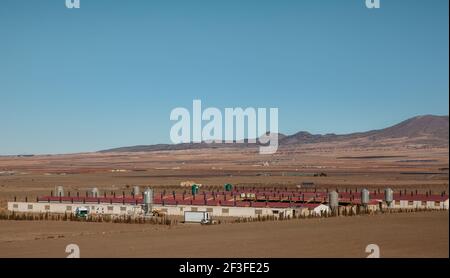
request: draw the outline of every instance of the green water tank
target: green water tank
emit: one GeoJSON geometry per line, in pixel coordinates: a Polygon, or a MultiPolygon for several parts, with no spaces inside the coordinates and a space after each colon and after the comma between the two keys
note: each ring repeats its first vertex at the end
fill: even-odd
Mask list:
{"type": "Polygon", "coordinates": [[[195,184],[193,184],[191,189],[192,191],[192,195],[196,195],[197,194],[199,190],[199,186],[195,184]]]}
{"type": "Polygon", "coordinates": [[[227,184],[224,185],[225,191],[228,191],[226,192],[232,191],[232,186],[233,188],[232,184],[227,183],[227,184]]]}

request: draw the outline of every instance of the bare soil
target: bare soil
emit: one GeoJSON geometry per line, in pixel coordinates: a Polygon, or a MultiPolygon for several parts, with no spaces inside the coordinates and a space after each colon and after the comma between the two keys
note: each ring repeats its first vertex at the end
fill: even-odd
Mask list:
{"type": "MultiPolygon", "coordinates": [[[[423,148],[411,146],[391,148],[340,148],[334,145],[321,144],[280,150],[275,155],[267,156],[259,155],[256,150],[234,149],[221,149],[166,151],[139,153],[94,153],[48,156],[18,157],[0,157],[0,210],[6,209],[6,202],[15,198],[32,200],[41,195],[47,195],[58,185],[63,185],[66,191],[83,193],[96,185],[102,191],[131,192],[131,185],[152,186],[160,190],[182,190],[180,183],[188,180],[203,184],[203,188],[222,187],[227,182],[238,186],[293,187],[304,182],[313,182],[320,188],[358,188],[365,187],[372,189],[391,187],[395,190],[431,190],[436,193],[448,190],[448,148],[423,148]],[[327,176],[313,176],[322,173],[327,176]]],[[[227,224],[212,226],[180,225],[173,227],[146,225],[64,222],[22,222],[0,221],[0,257],[65,257],[65,246],[71,242],[80,245],[82,257],[353,257],[366,257],[365,247],[373,242],[381,247],[381,257],[449,257],[448,212],[421,213],[297,220],[278,222],[227,224]]]]}
{"type": "Polygon", "coordinates": [[[449,212],[421,212],[384,215],[314,219],[298,219],[286,221],[245,223],[207,226],[188,224],[171,227],[136,224],[118,224],[67,222],[0,221],[0,257],[66,257],[65,248],[68,244],[74,243],[79,245],[82,257],[175,257],[184,258],[221,257],[225,258],[238,257],[366,257],[365,249],[368,244],[378,244],[381,257],[449,257],[449,212]]]}

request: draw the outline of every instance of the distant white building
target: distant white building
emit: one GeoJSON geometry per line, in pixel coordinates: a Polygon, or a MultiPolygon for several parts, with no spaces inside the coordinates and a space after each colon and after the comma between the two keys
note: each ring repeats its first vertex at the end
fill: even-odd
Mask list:
{"type": "MultiPolygon", "coordinates": [[[[81,203],[68,203],[46,202],[8,202],[8,211],[27,213],[61,213],[74,214],[78,208],[86,207],[89,208],[89,214],[98,215],[126,215],[135,216],[144,215],[144,211],[142,205],[130,204],[125,204],[93,203],[89,204],[81,203]]],[[[264,216],[287,217],[292,217],[295,209],[291,208],[246,207],[228,206],[183,205],[160,205],[153,205],[152,209],[157,210],[168,215],[183,216],[185,211],[196,211],[209,212],[211,216],[222,217],[253,217],[264,216]]]]}

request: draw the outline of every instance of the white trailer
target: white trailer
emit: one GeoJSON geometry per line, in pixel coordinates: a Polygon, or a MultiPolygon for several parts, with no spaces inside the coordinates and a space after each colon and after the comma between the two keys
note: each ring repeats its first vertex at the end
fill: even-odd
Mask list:
{"type": "Polygon", "coordinates": [[[208,212],[192,211],[185,211],[184,216],[184,222],[187,223],[209,223],[210,221],[210,216],[208,212]]]}

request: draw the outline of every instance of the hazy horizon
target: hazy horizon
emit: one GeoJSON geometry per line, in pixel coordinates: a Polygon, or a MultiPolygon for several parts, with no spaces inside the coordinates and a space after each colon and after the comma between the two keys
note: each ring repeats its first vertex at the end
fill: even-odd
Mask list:
{"type": "MultiPolygon", "coordinates": [[[[131,145],[117,146],[110,148],[94,150],[76,152],[56,153],[22,153],[8,154],[4,154],[0,153],[0,156],[16,156],[39,155],[64,155],[71,154],[90,153],[102,151],[110,149],[125,147],[141,146],[160,145],[176,145],[178,144],[170,143],[156,143],[152,144],[147,144],[131,145]]],[[[405,121],[414,118],[426,116],[443,117],[449,117],[449,115],[435,115],[427,114],[425,115],[417,115],[413,117],[403,120],[405,121]]],[[[317,135],[335,134],[338,135],[347,135],[352,133],[335,133],[331,132],[329,133],[312,133],[310,134],[317,135]]],[[[291,133],[285,133],[281,131],[278,133],[287,136],[293,135],[299,132],[308,132],[310,131],[302,130],[298,130],[297,132],[291,133]]],[[[378,129],[369,129],[371,130],[367,130],[355,131],[355,133],[362,132],[367,132],[376,130],[380,130],[378,129]]],[[[387,126],[379,129],[381,129],[391,127],[392,125],[391,126],[387,126]]],[[[403,121],[393,124],[394,125],[401,123],[403,121]]]]}

